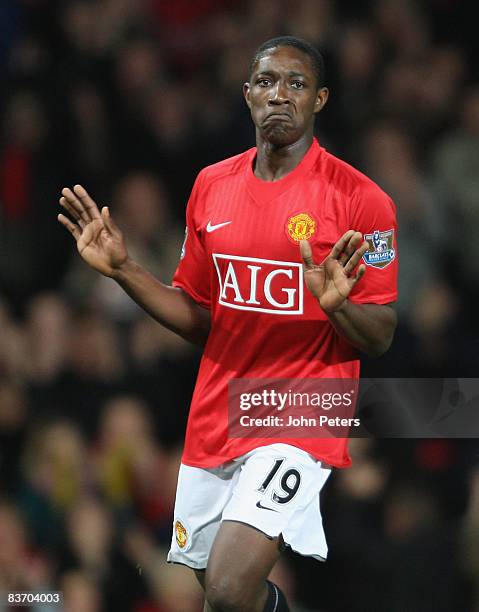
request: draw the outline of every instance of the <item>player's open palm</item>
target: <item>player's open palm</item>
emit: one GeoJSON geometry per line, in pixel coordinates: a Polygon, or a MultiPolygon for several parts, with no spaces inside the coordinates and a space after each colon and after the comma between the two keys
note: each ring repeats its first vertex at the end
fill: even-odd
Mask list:
{"type": "Polygon", "coordinates": [[[111,219],[108,207],[103,207],[100,213],[97,205],[81,185],[75,185],[73,190],[64,187],[60,201],[61,206],[67,211],[74,221],[73,222],[63,214],[58,214],[58,220],[75,238],[78,250],[83,259],[93,268],[105,275],[111,277],[127,259],[128,255],[123,236],[121,232],[111,219]]]}
{"type": "Polygon", "coordinates": [[[349,296],[353,288],[365,273],[365,265],[363,264],[356,268],[364,254],[368,249],[368,242],[363,242],[362,234],[349,229],[336,243],[328,256],[318,266],[313,260],[311,247],[308,241],[302,239],[300,246],[304,270],[304,276],[307,287],[316,298],[324,311],[329,314],[339,309],[344,302],[349,296]]]}

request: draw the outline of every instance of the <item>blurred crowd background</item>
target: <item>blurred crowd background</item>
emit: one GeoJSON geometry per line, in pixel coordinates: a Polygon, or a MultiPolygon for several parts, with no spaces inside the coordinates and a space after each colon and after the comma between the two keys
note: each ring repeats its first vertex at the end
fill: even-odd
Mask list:
{"type": "MultiPolygon", "coordinates": [[[[478,372],[479,176],[479,55],[474,3],[449,0],[242,0],[1,0],[0,5],[0,590],[61,589],[70,612],[200,612],[202,595],[191,571],[164,562],[169,543],[177,472],[190,397],[200,356],[198,351],[148,319],[112,281],[88,270],[79,257],[71,237],[56,221],[60,188],[82,182],[101,205],[108,203],[118,224],[124,229],[132,256],[165,281],[170,281],[181,247],[186,200],[200,168],[254,145],[254,132],[241,92],[254,49],[266,39],[283,34],[298,35],[318,45],[326,57],[331,100],[316,122],[320,144],[368,174],[395,198],[400,228],[400,323],[392,350],[382,359],[363,362],[365,375],[381,377],[476,377],[478,372]]],[[[324,518],[332,555],[325,565],[287,553],[273,572],[298,612],[479,612],[479,443],[475,440],[352,440],[354,468],[334,474],[323,494],[324,518]]]]}

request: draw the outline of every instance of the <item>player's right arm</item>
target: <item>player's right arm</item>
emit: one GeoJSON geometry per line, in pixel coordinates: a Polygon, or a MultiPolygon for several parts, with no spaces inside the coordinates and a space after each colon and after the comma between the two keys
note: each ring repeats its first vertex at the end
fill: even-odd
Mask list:
{"type": "Polygon", "coordinates": [[[113,221],[107,207],[103,207],[100,213],[97,205],[81,185],[75,185],[74,189],[63,188],[60,203],[74,221],[62,214],[58,214],[58,220],[75,238],[78,250],[83,259],[95,270],[117,281],[133,300],[157,321],[186,339],[199,344],[205,344],[210,328],[210,311],[199,305],[182,289],[163,284],[129,257],[123,234],[113,221]]]}

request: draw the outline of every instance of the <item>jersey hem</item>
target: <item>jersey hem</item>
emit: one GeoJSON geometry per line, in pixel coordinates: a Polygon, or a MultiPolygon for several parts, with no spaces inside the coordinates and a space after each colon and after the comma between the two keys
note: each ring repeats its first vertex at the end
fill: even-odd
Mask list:
{"type": "Polygon", "coordinates": [[[302,447],[289,441],[285,442],[279,439],[269,444],[260,444],[244,450],[239,454],[235,453],[218,456],[214,459],[204,461],[191,459],[185,456],[182,456],[181,463],[190,467],[203,468],[213,468],[218,467],[225,463],[233,460],[251,451],[264,446],[269,446],[276,443],[285,443],[300,449],[309,454],[326,466],[342,469],[351,467],[352,461],[349,456],[345,461],[335,461],[325,455],[313,451],[302,447]]]}

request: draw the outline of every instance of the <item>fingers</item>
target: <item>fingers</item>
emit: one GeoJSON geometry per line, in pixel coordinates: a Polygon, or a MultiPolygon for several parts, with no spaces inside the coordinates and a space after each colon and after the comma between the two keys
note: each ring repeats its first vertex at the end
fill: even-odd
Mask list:
{"type": "Polygon", "coordinates": [[[77,222],[79,226],[83,229],[86,223],[82,218],[80,214],[68,201],[64,195],[59,200],[60,205],[66,210],[73,219],[77,222]]]}
{"type": "Polygon", "coordinates": [[[350,238],[349,241],[344,249],[343,253],[339,256],[339,261],[344,267],[347,262],[362,242],[362,233],[355,231],[350,238]]]}
{"type": "Polygon", "coordinates": [[[300,240],[300,251],[303,261],[304,265],[306,269],[313,269],[315,266],[312,255],[312,250],[310,245],[307,240],[300,240]]]}
{"type": "MultiPolygon", "coordinates": [[[[366,251],[369,249],[369,244],[364,241],[361,233],[353,230],[347,230],[334,246],[331,252],[330,257],[337,260],[343,266],[345,275],[349,276],[353,273],[366,251]]],[[[365,271],[365,266],[361,266],[355,277],[355,282],[359,281],[365,271]]]]}
{"type": "MultiPolygon", "coordinates": [[[[344,267],[344,271],[346,275],[352,274],[354,270],[361,260],[365,253],[369,248],[368,242],[364,241],[361,245],[351,256],[344,267]]],[[[364,265],[359,268],[364,268],[359,279],[363,275],[365,270],[365,266],[364,265]]]]}
{"type": "Polygon", "coordinates": [[[360,266],[359,266],[358,270],[354,278],[355,283],[356,283],[361,279],[364,274],[366,270],[366,266],[363,264],[360,266]]]}
{"type": "Polygon", "coordinates": [[[81,231],[79,227],[71,222],[67,217],[62,214],[59,214],[57,218],[60,223],[73,235],[76,241],[78,241],[81,235],[81,231]]]}
{"type": "Polygon", "coordinates": [[[77,219],[81,219],[84,224],[88,223],[92,220],[101,217],[97,206],[95,203],[83,187],[79,185],[75,185],[72,192],[72,190],[68,188],[61,189],[64,200],[59,202],[77,219]]]}
{"type": "Polygon", "coordinates": [[[96,204],[82,185],[76,184],[73,189],[76,195],[89,215],[91,219],[100,218],[100,213],[96,204]]]}
{"type": "Polygon", "coordinates": [[[348,242],[354,234],[354,230],[348,230],[336,243],[331,251],[330,257],[334,259],[338,259],[343,252],[348,242]]]}
{"type": "Polygon", "coordinates": [[[87,212],[81,203],[71,189],[67,188],[63,188],[61,194],[62,192],[62,197],[60,200],[60,204],[76,219],[80,219],[85,226],[90,220],[87,212]]]}
{"type": "Polygon", "coordinates": [[[104,206],[101,211],[101,215],[104,224],[107,229],[112,235],[116,236],[120,235],[120,231],[114,222],[110,215],[109,208],[106,206],[104,206]]]}
{"type": "MultiPolygon", "coordinates": [[[[364,254],[369,248],[369,244],[365,241],[363,241],[362,234],[353,230],[348,230],[336,243],[332,249],[328,259],[332,259],[336,260],[343,266],[345,275],[349,276],[353,273],[362,258],[364,254]]],[[[300,240],[300,250],[304,265],[306,270],[313,269],[315,265],[312,254],[311,246],[307,240],[300,240]]],[[[365,266],[358,279],[361,278],[365,270],[365,266]]]]}

